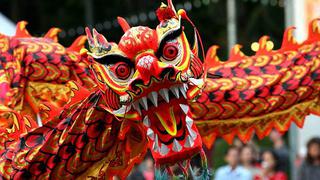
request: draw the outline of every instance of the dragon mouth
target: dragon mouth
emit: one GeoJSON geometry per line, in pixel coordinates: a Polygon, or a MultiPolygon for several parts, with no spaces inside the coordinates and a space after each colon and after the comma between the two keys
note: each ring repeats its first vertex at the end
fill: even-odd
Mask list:
{"type": "MultiPolygon", "coordinates": [[[[134,120],[141,120],[145,126],[146,134],[149,140],[149,148],[155,160],[156,164],[167,166],[192,158],[202,150],[202,142],[196,126],[189,111],[188,99],[193,97],[192,96],[189,92],[194,92],[193,88],[197,87],[200,89],[203,84],[202,79],[196,79],[189,77],[186,81],[186,83],[179,83],[165,82],[148,87],[147,92],[129,104],[123,105],[120,109],[112,111],[116,116],[121,117],[131,118],[134,120]]],[[[121,97],[125,100],[129,97],[126,96],[121,97]]]]}
{"type": "Polygon", "coordinates": [[[176,84],[168,88],[164,88],[157,91],[153,91],[146,96],[140,98],[134,102],[132,104],[133,109],[139,113],[143,119],[143,123],[146,129],[146,132],[149,139],[149,147],[156,162],[160,164],[172,164],[178,161],[181,161],[190,157],[199,152],[201,148],[201,138],[198,133],[197,129],[189,113],[189,107],[187,104],[187,94],[188,84],[176,84]]]}

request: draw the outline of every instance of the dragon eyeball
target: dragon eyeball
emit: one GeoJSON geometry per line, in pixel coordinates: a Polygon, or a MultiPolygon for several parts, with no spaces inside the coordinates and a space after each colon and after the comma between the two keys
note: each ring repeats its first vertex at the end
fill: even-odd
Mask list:
{"type": "Polygon", "coordinates": [[[166,44],[163,49],[163,56],[166,60],[171,61],[175,59],[178,55],[179,50],[177,46],[173,44],[166,44]]]}
{"type": "Polygon", "coordinates": [[[114,73],[119,79],[124,80],[128,78],[130,76],[131,72],[131,68],[127,63],[123,62],[118,62],[118,63],[114,65],[114,73]]]}

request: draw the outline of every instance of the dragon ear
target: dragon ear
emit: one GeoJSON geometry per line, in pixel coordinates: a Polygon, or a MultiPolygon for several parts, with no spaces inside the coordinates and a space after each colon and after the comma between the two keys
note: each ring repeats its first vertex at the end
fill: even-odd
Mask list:
{"type": "Polygon", "coordinates": [[[87,36],[89,47],[89,48],[91,52],[89,54],[93,56],[95,58],[100,58],[104,56],[111,50],[111,46],[108,42],[104,36],[99,33],[94,29],[93,30],[93,37],[92,35],[89,28],[87,26],[85,29],[87,36]]]}

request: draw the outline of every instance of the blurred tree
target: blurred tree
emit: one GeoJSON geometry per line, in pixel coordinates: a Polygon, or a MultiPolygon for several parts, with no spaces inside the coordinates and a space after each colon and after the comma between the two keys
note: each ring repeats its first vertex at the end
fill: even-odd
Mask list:
{"type": "MultiPolygon", "coordinates": [[[[108,40],[114,41],[118,41],[123,33],[116,23],[115,20],[117,16],[122,16],[128,18],[131,25],[147,25],[154,28],[158,23],[154,18],[150,19],[150,13],[158,7],[161,1],[135,0],[116,0],[112,1],[96,0],[54,0],[50,1],[36,0],[0,0],[0,11],[16,22],[20,20],[26,20],[31,24],[27,27],[33,35],[39,36],[45,33],[50,27],[55,26],[64,30],[61,42],[68,44],[72,42],[78,34],[83,33],[83,27],[87,26],[91,27],[95,27],[105,34],[108,40]]],[[[245,52],[250,53],[250,44],[255,41],[264,34],[269,34],[275,43],[279,47],[284,25],[284,15],[283,8],[278,6],[262,5],[260,1],[250,2],[242,0],[237,0],[238,39],[238,43],[243,44],[245,52]]],[[[203,38],[204,43],[206,50],[211,44],[216,44],[221,47],[219,52],[224,60],[227,56],[226,31],[226,1],[220,0],[180,0],[174,3],[184,5],[192,5],[189,15],[197,26],[203,38]]],[[[188,31],[189,34],[193,31],[188,31]]]]}

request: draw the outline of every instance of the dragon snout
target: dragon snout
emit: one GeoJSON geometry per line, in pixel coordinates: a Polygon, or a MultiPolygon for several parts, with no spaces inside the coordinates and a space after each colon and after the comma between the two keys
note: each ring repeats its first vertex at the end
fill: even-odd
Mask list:
{"type": "Polygon", "coordinates": [[[156,57],[153,55],[149,54],[147,55],[141,56],[137,58],[136,68],[138,72],[137,76],[134,77],[131,81],[129,85],[129,90],[133,92],[137,92],[139,90],[139,86],[142,85],[146,86],[150,84],[151,78],[152,77],[157,78],[155,79],[161,80],[165,78],[166,76],[170,79],[174,77],[178,72],[178,71],[173,65],[164,63],[162,62],[156,57]]]}
{"type": "Polygon", "coordinates": [[[142,56],[138,58],[137,59],[136,67],[139,73],[139,78],[140,78],[145,81],[149,80],[151,76],[156,76],[159,74],[160,68],[158,59],[154,56],[149,54],[148,55],[142,56]]]}

